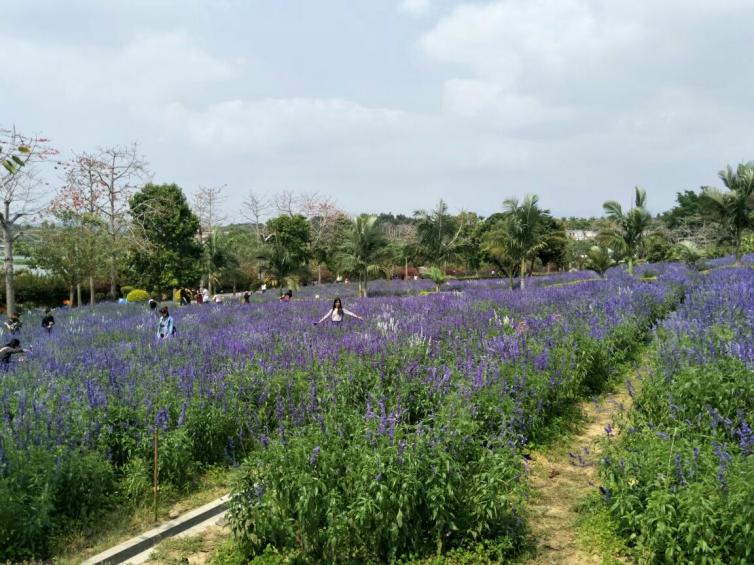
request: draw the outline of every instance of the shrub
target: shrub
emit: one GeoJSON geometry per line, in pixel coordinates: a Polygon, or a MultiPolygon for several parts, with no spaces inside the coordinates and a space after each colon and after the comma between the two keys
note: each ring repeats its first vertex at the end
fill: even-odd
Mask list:
{"type": "Polygon", "coordinates": [[[130,291],[126,297],[128,302],[144,302],[150,299],[150,295],[148,291],[139,289],[135,289],[130,291]]]}
{"type": "Polygon", "coordinates": [[[127,296],[135,287],[128,285],[124,285],[120,287],[120,291],[123,296],[127,296]]]}
{"type": "Polygon", "coordinates": [[[520,455],[507,445],[475,442],[476,424],[461,408],[456,415],[435,415],[442,421],[416,434],[411,426],[401,426],[392,433],[381,429],[378,421],[365,422],[360,415],[307,427],[289,438],[280,438],[245,461],[231,506],[231,520],[239,545],[248,558],[263,554],[269,545],[285,553],[296,551],[308,562],[387,562],[408,554],[427,555],[454,547],[462,547],[483,540],[496,540],[512,554],[524,544],[525,528],[520,512],[525,490],[520,455]],[[339,433],[323,433],[322,428],[337,428],[339,433]]]}

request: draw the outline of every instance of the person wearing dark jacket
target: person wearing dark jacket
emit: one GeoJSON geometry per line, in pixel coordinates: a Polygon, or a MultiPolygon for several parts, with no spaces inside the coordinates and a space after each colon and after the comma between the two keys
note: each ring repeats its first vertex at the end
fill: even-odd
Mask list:
{"type": "Polygon", "coordinates": [[[49,333],[51,333],[53,326],[54,328],[55,322],[54,317],[53,317],[49,308],[45,310],[45,315],[42,320],[42,327],[49,333]]]}
{"type": "Polygon", "coordinates": [[[10,363],[11,356],[14,354],[19,354],[27,351],[20,347],[20,342],[17,338],[13,338],[4,346],[0,350],[0,363],[6,364],[6,365],[10,363]]]}

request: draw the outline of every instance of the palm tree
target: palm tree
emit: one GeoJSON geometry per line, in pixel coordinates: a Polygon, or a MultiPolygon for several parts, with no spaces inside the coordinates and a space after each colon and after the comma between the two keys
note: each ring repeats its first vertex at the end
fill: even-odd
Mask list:
{"type": "Polygon", "coordinates": [[[257,258],[264,262],[266,270],[278,284],[280,294],[282,295],[284,286],[291,288],[297,288],[301,277],[305,274],[306,270],[302,265],[298,257],[285,247],[279,239],[273,236],[268,236],[268,243],[261,249],[257,258]]]}
{"type": "Polygon", "coordinates": [[[368,292],[368,277],[370,273],[379,270],[379,264],[386,245],[386,240],[377,223],[377,217],[363,214],[353,220],[352,228],[341,248],[343,266],[345,270],[355,273],[358,277],[359,295],[366,297],[368,292]]]}
{"type": "Polygon", "coordinates": [[[511,236],[507,224],[509,219],[503,219],[493,228],[482,236],[481,249],[486,255],[486,259],[492,263],[503,273],[508,277],[509,283],[509,288],[513,290],[513,280],[518,264],[511,254],[511,236]]]}
{"type": "Polygon", "coordinates": [[[417,219],[416,226],[417,246],[422,255],[432,264],[445,264],[456,255],[456,246],[464,224],[459,222],[448,213],[448,208],[444,201],[440,200],[435,209],[429,212],[422,210],[417,211],[413,214],[417,219]]]}
{"type": "Polygon", "coordinates": [[[445,275],[442,270],[437,267],[433,267],[427,268],[423,268],[421,271],[423,275],[425,275],[432,280],[435,285],[435,292],[439,294],[441,285],[445,283],[447,279],[445,275]]]}
{"type": "Polygon", "coordinates": [[[734,247],[737,265],[741,266],[741,246],[743,231],[754,228],[754,161],[744,164],[739,164],[735,172],[729,165],[718,174],[729,192],[725,193],[713,188],[707,187],[702,188],[702,202],[705,209],[723,228],[730,235],[734,247]]]}
{"type": "Polygon", "coordinates": [[[604,278],[605,272],[615,263],[611,256],[610,250],[604,247],[594,245],[589,250],[587,254],[587,268],[598,274],[600,278],[604,278]]]}
{"type": "Polygon", "coordinates": [[[610,229],[603,231],[600,237],[608,246],[619,251],[627,260],[629,274],[633,274],[633,265],[641,252],[645,234],[651,224],[651,216],[646,207],[646,191],[635,186],[635,202],[633,207],[624,212],[620,204],[615,201],[607,201],[603,205],[607,218],[612,221],[613,225],[610,229]]]}
{"type": "Polygon", "coordinates": [[[521,203],[515,197],[504,201],[505,210],[504,215],[507,219],[505,226],[507,237],[508,254],[520,267],[520,288],[524,289],[527,262],[534,259],[538,253],[547,247],[547,224],[550,217],[549,211],[539,208],[537,195],[527,195],[521,203]]]}
{"type": "Polygon", "coordinates": [[[698,270],[703,264],[703,260],[705,256],[705,252],[690,241],[684,240],[674,246],[671,253],[672,258],[683,262],[692,269],[698,270]]]}

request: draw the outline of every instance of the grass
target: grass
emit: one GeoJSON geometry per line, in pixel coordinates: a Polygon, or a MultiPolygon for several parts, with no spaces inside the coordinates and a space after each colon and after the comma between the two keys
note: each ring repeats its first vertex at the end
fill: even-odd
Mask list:
{"type": "Polygon", "coordinates": [[[579,544],[584,547],[588,547],[596,554],[600,556],[604,565],[613,565],[625,562],[615,556],[629,556],[629,550],[623,539],[616,530],[613,522],[599,495],[594,492],[577,507],[578,517],[575,524],[576,530],[576,538],[579,544]]]}
{"type": "Polygon", "coordinates": [[[235,472],[226,468],[214,467],[208,469],[200,478],[195,488],[189,492],[161,491],[158,509],[158,523],[154,522],[154,509],[150,501],[144,501],[130,508],[117,507],[97,522],[96,528],[84,531],[78,531],[56,541],[58,548],[54,562],[61,565],[74,565],[123,541],[152,528],[176,515],[203,505],[228,493],[235,472]]]}

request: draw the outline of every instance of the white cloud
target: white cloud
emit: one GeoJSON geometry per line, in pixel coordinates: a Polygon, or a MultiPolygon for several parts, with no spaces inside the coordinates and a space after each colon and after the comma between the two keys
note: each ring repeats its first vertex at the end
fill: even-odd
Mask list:
{"type": "Polygon", "coordinates": [[[164,33],[150,32],[145,30],[117,48],[104,48],[91,45],[42,44],[11,36],[0,36],[0,52],[24,54],[22,57],[9,57],[5,64],[6,76],[25,78],[16,83],[14,90],[39,92],[41,88],[48,100],[59,104],[63,100],[74,101],[78,104],[88,101],[125,103],[129,105],[151,104],[171,99],[198,85],[230,78],[234,73],[234,66],[207,53],[187,32],[178,30],[164,33]]]}
{"type": "Polygon", "coordinates": [[[398,7],[403,12],[415,16],[420,16],[425,14],[431,8],[431,0],[401,0],[398,7]]]}
{"type": "Polygon", "coordinates": [[[305,98],[271,99],[257,100],[234,100],[213,104],[205,110],[194,111],[179,103],[170,104],[166,110],[166,123],[175,131],[184,131],[195,145],[202,147],[223,147],[222,151],[241,152],[265,152],[279,149],[283,146],[332,143],[347,136],[364,138],[394,129],[401,125],[404,116],[399,112],[386,109],[364,107],[353,102],[339,99],[309,99],[305,98]]]}

